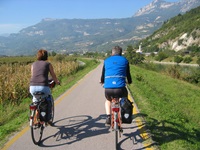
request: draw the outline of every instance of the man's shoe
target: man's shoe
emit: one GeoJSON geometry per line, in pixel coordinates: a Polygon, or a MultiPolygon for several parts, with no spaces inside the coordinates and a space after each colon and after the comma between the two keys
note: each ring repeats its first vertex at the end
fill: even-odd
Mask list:
{"type": "Polygon", "coordinates": [[[106,119],[106,124],[109,125],[111,124],[111,118],[109,114],[106,119]]]}

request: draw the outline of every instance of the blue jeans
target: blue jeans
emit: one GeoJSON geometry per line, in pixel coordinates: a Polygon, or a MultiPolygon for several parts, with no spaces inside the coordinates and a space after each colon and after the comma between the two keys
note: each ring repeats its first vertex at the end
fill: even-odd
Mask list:
{"type": "Polygon", "coordinates": [[[34,97],[33,93],[37,91],[40,91],[45,93],[44,97],[49,96],[47,95],[51,95],[51,91],[49,87],[47,86],[30,86],[29,90],[31,94],[33,97],[32,101],[35,102],[38,100],[34,97]]]}

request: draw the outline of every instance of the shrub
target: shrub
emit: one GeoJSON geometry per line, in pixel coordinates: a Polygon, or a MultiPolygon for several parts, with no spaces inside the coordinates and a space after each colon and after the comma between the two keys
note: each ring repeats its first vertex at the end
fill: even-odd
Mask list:
{"type": "Polygon", "coordinates": [[[185,57],[183,60],[184,63],[188,63],[192,62],[193,59],[190,57],[185,57]]]}
{"type": "Polygon", "coordinates": [[[183,61],[183,57],[177,55],[175,56],[174,57],[174,62],[179,63],[183,61]]]}
{"type": "Polygon", "coordinates": [[[167,58],[169,56],[167,54],[163,52],[159,52],[157,56],[156,55],[155,60],[160,61],[161,61],[167,58]]]}
{"type": "Polygon", "coordinates": [[[166,71],[168,75],[174,78],[179,79],[180,77],[180,70],[178,66],[172,66],[168,68],[167,69],[166,71]]]}
{"type": "Polygon", "coordinates": [[[196,61],[199,66],[200,66],[200,57],[198,57],[197,61],[196,61]]]}

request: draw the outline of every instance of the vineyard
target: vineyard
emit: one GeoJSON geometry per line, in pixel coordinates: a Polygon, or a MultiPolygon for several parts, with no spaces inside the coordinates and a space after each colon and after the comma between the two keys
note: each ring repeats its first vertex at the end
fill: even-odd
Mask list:
{"type": "MultiPolygon", "coordinates": [[[[29,91],[29,82],[31,75],[31,64],[34,62],[35,58],[33,57],[3,57],[5,58],[0,58],[0,73],[1,71],[0,78],[0,104],[2,105],[10,103],[13,104],[20,104],[23,98],[28,98],[26,97],[30,96],[29,91]]],[[[53,57],[50,57],[48,61],[52,63],[54,70],[58,78],[60,79],[64,76],[66,76],[72,73],[77,70],[79,66],[78,62],[74,59],[65,58],[61,60],[62,59],[57,59],[53,57]]]]}

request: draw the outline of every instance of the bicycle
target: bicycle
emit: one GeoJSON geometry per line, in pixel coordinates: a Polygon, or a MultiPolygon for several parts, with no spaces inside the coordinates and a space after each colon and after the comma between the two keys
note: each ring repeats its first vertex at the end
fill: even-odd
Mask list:
{"type": "Polygon", "coordinates": [[[111,103],[111,127],[114,132],[115,130],[115,144],[116,150],[118,149],[118,136],[121,137],[121,133],[123,132],[122,128],[121,124],[122,125],[120,106],[120,98],[118,97],[113,97],[111,103]]]}
{"type": "MultiPolygon", "coordinates": [[[[45,93],[41,92],[42,91],[38,91],[34,93],[35,98],[36,96],[37,101],[30,104],[30,115],[29,119],[30,119],[31,136],[32,140],[35,145],[38,145],[41,141],[43,133],[44,128],[49,125],[52,125],[54,118],[54,100],[52,95],[45,96],[45,93]],[[46,119],[48,116],[49,115],[50,115],[50,119],[47,121],[46,119]],[[50,98],[52,100],[46,100],[50,98]],[[50,114],[47,114],[47,112],[50,112],[50,114]],[[48,106],[49,104],[50,108],[48,106]],[[51,110],[48,110],[49,109],[51,110]]],[[[55,82],[53,81],[52,80],[49,84],[50,88],[52,88],[55,86],[55,82]]]]}

